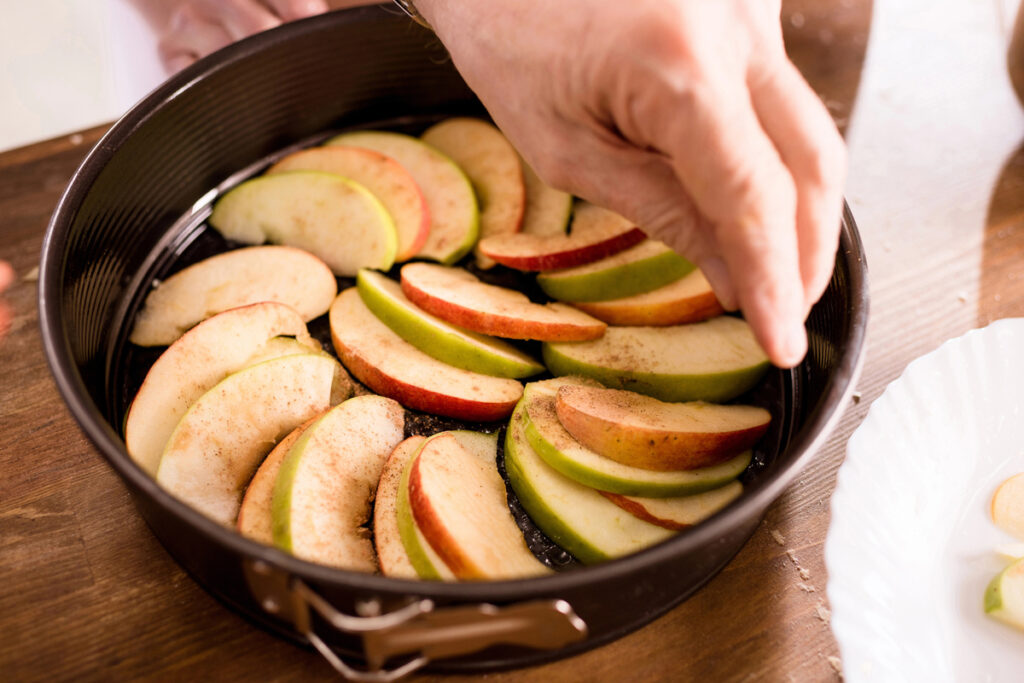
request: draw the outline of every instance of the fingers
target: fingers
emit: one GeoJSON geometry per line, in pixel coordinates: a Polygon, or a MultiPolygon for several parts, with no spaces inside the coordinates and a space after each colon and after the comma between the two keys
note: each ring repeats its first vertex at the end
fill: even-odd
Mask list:
{"type": "Polygon", "coordinates": [[[6,261],[0,261],[0,344],[9,330],[13,317],[13,313],[8,303],[3,300],[2,296],[5,290],[13,283],[15,276],[13,269],[6,261]]]}
{"type": "Polygon", "coordinates": [[[267,3],[283,21],[290,21],[308,17],[323,13],[329,10],[326,0],[266,0],[267,3]]]}
{"type": "Polygon", "coordinates": [[[198,59],[219,49],[233,42],[232,37],[222,25],[203,16],[193,4],[183,5],[172,14],[167,29],[158,41],[158,53],[162,62],[169,72],[174,73],[187,66],[198,59]]]}
{"type": "Polygon", "coordinates": [[[0,261],[0,295],[13,283],[15,276],[13,269],[7,261],[0,261]]]}

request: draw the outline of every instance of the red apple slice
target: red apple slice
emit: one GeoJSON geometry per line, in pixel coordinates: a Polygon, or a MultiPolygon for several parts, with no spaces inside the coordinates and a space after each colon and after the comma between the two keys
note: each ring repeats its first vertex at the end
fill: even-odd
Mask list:
{"type": "Polygon", "coordinates": [[[606,257],[635,245],[647,238],[645,233],[626,219],[612,212],[587,203],[579,203],[575,209],[569,235],[554,236],[523,233],[490,237],[480,241],[479,246],[481,253],[506,266],[525,271],[553,270],[577,266],[606,257]]]}
{"type": "Polygon", "coordinates": [[[407,260],[416,254],[424,244],[429,234],[430,222],[429,212],[421,190],[413,178],[403,166],[388,156],[372,150],[341,146],[333,146],[307,149],[288,155],[266,171],[267,175],[288,171],[303,170],[329,172],[348,178],[366,187],[383,205],[394,221],[398,242],[395,260],[399,262],[407,260]]]}
{"type": "Polygon", "coordinates": [[[600,492],[603,496],[626,511],[640,519],[661,527],[672,530],[681,530],[697,524],[725,507],[742,493],[742,483],[733,481],[722,487],[694,495],[669,498],[653,498],[629,496],[605,492],[600,492]]]}
{"type": "Polygon", "coordinates": [[[299,249],[283,246],[260,246],[233,250],[205,259],[179,271],[157,285],[148,295],[135,321],[129,341],[140,346],[158,346],[171,344],[187,330],[206,318],[230,309],[259,302],[272,301],[291,306],[306,323],[326,312],[337,293],[337,283],[328,266],[315,256],[299,249]]]}
{"type": "Polygon", "coordinates": [[[702,402],[670,403],[630,391],[582,386],[565,385],[558,388],[555,406],[559,421],[576,440],[600,455],[630,466],[663,471],[686,470],[716,465],[752,448],[768,428],[772,415],[763,408],[744,405],[720,405],[702,402]]]}
{"type": "Polygon", "coordinates": [[[401,269],[402,289],[408,299],[424,310],[455,325],[477,332],[506,338],[554,341],[576,341],[597,339],[604,334],[606,324],[570,306],[556,303],[544,304],[533,303],[521,292],[482,282],[466,270],[421,263],[411,263],[401,269]]]}
{"type": "MultiPolygon", "coordinates": [[[[518,154],[502,133],[493,125],[480,119],[458,117],[445,120],[432,126],[422,134],[421,139],[451,158],[468,176],[476,193],[480,209],[479,238],[483,239],[492,235],[513,234],[519,232],[523,218],[525,195],[523,173],[518,154]]],[[[496,263],[476,250],[477,265],[485,269],[493,267],[496,263]]]]}
{"type": "Polygon", "coordinates": [[[555,189],[546,184],[521,157],[526,198],[520,233],[544,236],[566,235],[573,208],[573,198],[571,194],[555,189]]]}
{"type": "Polygon", "coordinates": [[[433,548],[459,579],[494,580],[522,578],[550,573],[548,569],[533,556],[509,509],[504,482],[493,463],[487,464],[461,446],[451,434],[442,434],[428,441],[412,464],[408,484],[409,503],[417,524],[433,548]]]}
{"type": "Polygon", "coordinates": [[[397,445],[388,458],[380,477],[375,497],[373,520],[374,542],[381,571],[383,575],[399,578],[415,579],[420,577],[402,541],[397,506],[399,491],[406,465],[419,451],[426,439],[422,436],[411,436],[397,445]]]}
{"type": "Polygon", "coordinates": [[[457,368],[432,358],[404,340],[377,318],[363,303],[357,288],[353,287],[341,293],[332,306],[329,314],[333,343],[343,362],[353,375],[377,393],[393,398],[408,407],[426,412],[477,421],[490,421],[507,417],[522,394],[522,385],[517,380],[489,376],[457,368]]]}
{"type": "Polygon", "coordinates": [[[699,322],[723,314],[724,310],[702,272],[697,270],[665,286],[648,292],[610,300],[590,302],[572,302],[575,307],[611,325],[622,326],[666,326],[699,322]]]}

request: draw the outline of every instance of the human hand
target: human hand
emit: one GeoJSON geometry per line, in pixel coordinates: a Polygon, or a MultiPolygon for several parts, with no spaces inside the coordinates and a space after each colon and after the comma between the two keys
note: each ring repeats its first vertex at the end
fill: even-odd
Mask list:
{"type": "Polygon", "coordinates": [[[726,309],[740,308],[772,361],[785,368],[797,364],[807,350],[803,319],[827,286],[835,261],[846,151],[829,114],[785,54],[780,23],[780,0],[636,0],[626,3],[591,0],[491,0],[485,3],[460,0],[419,0],[415,3],[449,50],[457,68],[516,147],[547,182],[622,213],[696,263],[704,271],[726,309]]]}
{"type": "Polygon", "coordinates": [[[14,282],[15,274],[10,264],[5,261],[0,261],[0,342],[2,342],[10,328],[13,316],[13,313],[8,303],[4,300],[3,295],[9,286],[14,282]]]}

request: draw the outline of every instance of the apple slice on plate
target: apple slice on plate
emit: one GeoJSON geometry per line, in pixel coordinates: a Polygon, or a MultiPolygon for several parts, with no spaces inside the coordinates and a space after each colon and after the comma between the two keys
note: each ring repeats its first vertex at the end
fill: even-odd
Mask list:
{"type": "MultiPolygon", "coordinates": [[[[525,200],[525,191],[522,167],[518,154],[502,133],[493,125],[483,120],[467,117],[457,117],[444,120],[430,127],[421,135],[421,139],[452,159],[467,175],[475,191],[479,207],[479,238],[519,232],[522,223],[525,200]]],[[[477,266],[485,269],[493,267],[496,263],[478,251],[476,255],[477,266]]]]}
{"type": "Polygon", "coordinates": [[[215,521],[230,526],[235,524],[243,493],[256,470],[276,442],[307,420],[329,408],[338,361],[323,353],[288,356],[267,361],[234,373],[203,394],[186,412],[170,436],[157,470],[156,481],[171,493],[215,521]]]}
{"type": "Polygon", "coordinates": [[[337,276],[353,276],[362,267],[389,269],[394,262],[398,243],[395,225],[390,215],[378,199],[362,185],[335,174],[316,171],[292,171],[285,173],[258,177],[244,182],[228,192],[216,202],[208,222],[227,238],[249,244],[272,242],[304,249],[322,259],[337,276]]]}
{"type": "Polygon", "coordinates": [[[480,241],[479,248],[481,253],[503,265],[523,271],[541,271],[568,268],[597,260],[631,247],[646,239],[645,233],[626,219],[610,211],[584,202],[576,205],[569,235],[544,235],[520,232],[515,234],[493,236],[480,241]]]}
{"type": "Polygon", "coordinates": [[[130,337],[131,342],[140,346],[159,346],[171,344],[189,329],[206,318],[230,309],[254,303],[270,301],[285,304],[295,310],[305,323],[326,312],[337,293],[337,282],[327,265],[315,256],[299,249],[283,246],[258,246],[228,251],[200,261],[177,272],[158,284],[147,296],[142,310],[138,313],[130,337]]]}
{"type": "Polygon", "coordinates": [[[320,350],[320,344],[309,336],[304,322],[295,310],[285,305],[272,302],[263,302],[229,310],[211,317],[188,331],[167,348],[150,368],[131,405],[125,423],[125,443],[130,456],[149,474],[154,475],[168,437],[190,405],[218,382],[234,372],[253,363],[253,358],[267,359],[268,352],[279,355],[320,350]],[[291,345],[282,346],[272,342],[281,335],[290,335],[291,345]]]}
{"type": "Polygon", "coordinates": [[[384,397],[367,395],[352,398],[333,408],[303,432],[284,458],[275,481],[272,502],[273,538],[275,545],[299,558],[345,569],[373,572],[377,569],[376,557],[368,530],[363,526],[369,519],[371,503],[387,458],[403,438],[404,411],[397,402],[384,397]]]}
{"type": "Polygon", "coordinates": [[[692,526],[716,513],[742,494],[742,484],[737,481],[732,481],[719,488],[688,496],[665,498],[638,497],[602,492],[603,496],[618,506],[637,517],[652,524],[671,530],[681,530],[692,526]]]}
{"type": "Polygon", "coordinates": [[[410,466],[408,485],[408,502],[416,523],[431,546],[459,579],[498,580],[531,577],[551,572],[531,552],[508,507],[505,485],[493,460],[487,463],[467,450],[450,434],[441,434],[427,441],[410,466]]]}
{"type": "Polygon", "coordinates": [[[372,150],[340,146],[332,146],[307,149],[292,153],[275,164],[266,171],[267,175],[296,170],[318,171],[332,173],[351,179],[368,189],[382,204],[393,219],[397,235],[397,247],[394,261],[401,262],[413,257],[424,244],[429,234],[430,222],[429,212],[421,190],[407,170],[392,158],[372,150]]]}
{"type": "Polygon", "coordinates": [[[542,348],[544,362],[553,375],[583,375],[596,379],[608,387],[627,389],[672,402],[701,400],[715,402],[730,400],[752,388],[768,370],[769,360],[757,342],[748,324],[740,318],[720,316],[700,323],[663,327],[610,327],[601,339],[576,343],[545,343],[542,348]]]}
{"type": "Polygon", "coordinates": [[[645,469],[666,471],[701,468],[718,464],[752,448],[766,431],[771,419],[770,413],[763,408],[745,405],[721,405],[702,402],[670,403],[630,391],[584,386],[565,385],[558,388],[555,403],[558,420],[576,440],[596,453],[624,464],[645,469]]]}
{"type": "Polygon", "coordinates": [[[404,340],[376,317],[362,301],[357,288],[353,287],[342,292],[332,305],[329,315],[332,338],[336,351],[350,372],[373,391],[396,400],[408,407],[430,413],[474,421],[491,421],[507,417],[522,394],[522,385],[516,380],[485,375],[457,368],[429,356],[404,340]]]}
{"type": "Polygon", "coordinates": [[[555,189],[546,184],[524,160],[520,158],[525,189],[525,206],[520,233],[544,236],[564,236],[567,231],[573,208],[573,198],[571,194],[555,189]]]}
{"type": "Polygon", "coordinates": [[[1014,627],[1024,630],[1024,557],[1011,564],[999,574],[989,583],[984,596],[984,606],[986,613],[1014,627]]]}
{"type": "Polygon", "coordinates": [[[1024,541],[1024,471],[1007,479],[998,486],[992,498],[990,511],[993,522],[999,527],[1020,540],[1024,541]]]}
{"type": "Polygon", "coordinates": [[[694,270],[694,266],[663,242],[648,239],[621,252],[584,265],[555,271],[543,272],[537,275],[537,284],[552,298],[568,302],[604,301],[648,292],[678,280],[694,270]]]}
{"type": "Polygon", "coordinates": [[[431,223],[427,239],[416,255],[448,264],[458,261],[475,245],[479,232],[479,211],[471,183],[458,165],[445,155],[418,139],[404,134],[380,131],[358,131],[342,134],[328,141],[327,146],[341,145],[372,150],[393,158],[408,171],[422,191],[429,212],[431,223]]]}
{"type": "Polygon", "coordinates": [[[594,564],[633,553],[672,537],[673,532],[645,521],[627,512],[602,496],[600,492],[566,477],[548,465],[532,448],[525,434],[523,408],[521,404],[513,414],[506,433],[505,450],[505,468],[511,485],[523,507],[535,524],[554,542],[585,564],[594,564]]]}
{"type": "Polygon", "coordinates": [[[533,450],[551,466],[562,474],[584,485],[604,491],[626,495],[662,498],[694,494],[723,486],[740,475],[751,462],[751,452],[745,452],[719,464],[690,470],[658,471],[629,466],[595,453],[572,437],[559,420],[555,407],[555,399],[558,388],[577,382],[574,378],[558,378],[527,384],[522,401],[525,433],[533,450]]]}
{"type": "Polygon", "coordinates": [[[647,292],[610,300],[589,302],[572,302],[575,307],[611,325],[624,326],[665,326],[698,322],[723,314],[724,310],[702,272],[694,270],[683,277],[669,284],[647,292]]]}
{"type": "Polygon", "coordinates": [[[539,304],[532,302],[521,292],[482,282],[466,270],[423,263],[410,263],[401,269],[401,287],[408,299],[420,308],[455,325],[480,333],[506,338],[568,341],[596,339],[604,334],[607,325],[563,303],[539,304]]]}
{"type": "Polygon", "coordinates": [[[421,309],[406,298],[399,283],[376,271],[362,270],[357,277],[357,286],[364,304],[383,322],[405,340],[430,356],[456,367],[497,377],[518,378],[534,375],[546,369],[540,363],[507,342],[457,327],[421,309]]]}

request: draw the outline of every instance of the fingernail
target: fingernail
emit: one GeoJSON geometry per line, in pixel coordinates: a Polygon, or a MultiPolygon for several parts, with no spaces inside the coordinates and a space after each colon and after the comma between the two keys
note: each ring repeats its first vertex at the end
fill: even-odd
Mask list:
{"type": "Polygon", "coordinates": [[[779,362],[782,367],[794,367],[802,361],[807,352],[808,346],[808,342],[805,327],[801,324],[788,326],[780,345],[779,346],[779,362]]]}

